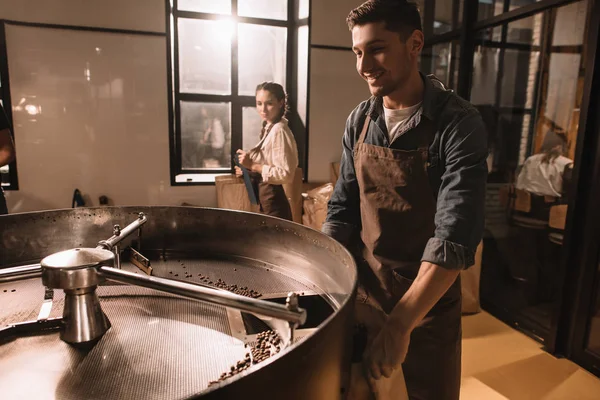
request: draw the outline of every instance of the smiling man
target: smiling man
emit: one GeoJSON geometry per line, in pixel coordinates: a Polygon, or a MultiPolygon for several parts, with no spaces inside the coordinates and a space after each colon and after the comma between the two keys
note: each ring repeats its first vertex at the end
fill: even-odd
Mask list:
{"type": "Polygon", "coordinates": [[[358,105],[347,120],[343,141],[340,176],[329,204],[327,219],[322,230],[347,246],[355,255],[359,269],[359,289],[357,299],[357,318],[368,330],[367,348],[362,357],[364,372],[374,391],[382,377],[394,378],[401,365],[410,399],[458,399],[460,386],[461,340],[461,293],[459,273],[474,264],[475,250],[483,234],[487,147],[485,130],[481,117],[472,105],[445,88],[435,77],[422,75],[418,69],[418,61],[424,42],[419,11],[415,5],[405,0],[371,0],[351,11],[347,19],[351,31],[357,71],[368,84],[372,97],[358,105]]]}

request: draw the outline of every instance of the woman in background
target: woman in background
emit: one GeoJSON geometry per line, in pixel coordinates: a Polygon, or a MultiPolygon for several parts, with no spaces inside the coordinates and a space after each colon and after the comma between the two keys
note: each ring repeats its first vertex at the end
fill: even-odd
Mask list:
{"type": "MultiPolygon", "coordinates": [[[[282,185],[293,181],[295,172],[298,165],[298,152],[294,136],[289,127],[285,115],[287,111],[287,96],[282,86],[273,82],[265,82],[258,85],[256,89],[256,104],[257,110],[263,121],[263,125],[258,144],[249,151],[237,150],[239,163],[250,171],[254,181],[258,187],[258,199],[264,214],[285,219],[292,220],[291,208],[282,185]]],[[[242,172],[240,168],[236,167],[236,173],[239,177],[242,172]]]]}
{"type": "Polygon", "coordinates": [[[549,196],[557,198],[561,197],[563,193],[563,176],[566,167],[571,165],[573,161],[565,156],[567,148],[566,138],[562,135],[549,131],[544,139],[541,150],[541,153],[530,156],[525,162],[517,178],[516,188],[527,191],[538,196],[549,196]]]}

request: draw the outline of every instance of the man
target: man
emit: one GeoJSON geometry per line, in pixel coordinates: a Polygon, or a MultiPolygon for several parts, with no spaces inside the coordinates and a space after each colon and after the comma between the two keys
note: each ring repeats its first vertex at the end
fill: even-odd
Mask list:
{"type": "MultiPolygon", "coordinates": [[[[1,105],[0,106],[0,167],[7,165],[13,161],[15,157],[15,151],[10,131],[10,126],[7,118],[1,105]]],[[[8,213],[6,202],[2,188],[0,186],[0,216],[8,213]]]]}
{"type": "Polygon", "coordinates": [[[483,233],[485,187],[487,176],[487,154],[486,135],[481,117],[472,105],[445,88],[437,79],[419,74],[417,63],[424,41],[419,12],[415,5],[404,0],[370,0],[350,12],[347,21],[351,31],[358,74],[367,81],[372,97],[359,105],[349,116],[345,129],[339,179],[329,204],[323,231],[347,246],[356,256],[359,269],[359,290],[357,298],[357,318],[369,331],[368,345],[362,359],[366,376],[374,389],[382,377],[392,377],[401,365],[410,399],[458,399],[460,386],[461,320],[461,294],[459,272],[473,264],[475,251],[483,233]]]}

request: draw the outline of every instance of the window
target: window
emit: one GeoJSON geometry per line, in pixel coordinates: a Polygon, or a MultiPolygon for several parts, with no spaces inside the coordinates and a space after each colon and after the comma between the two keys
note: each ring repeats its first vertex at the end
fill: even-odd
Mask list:
{"type": "MultiPolygon", "coordinates": [[[[6,41],[5,30],[5,24],[2,22],[0,26],[0,103],[4,109],[9,121],[12,127],[12,111],[11,106],[9,84],[8,67],[6,41]]],[[[7,166],[0,167],[0,186],[5,190],[18,190],[18,185],[16,161],[14,161],[7,166]]]]}
{"type": "Polygon", "coordinates": [[[262,122],[255,109],[255,88],[260,82],[273,81],[286,87],[290,109],[288,120],[297,140],[301,168],[305,159],[307,74],[308,64],[308,2],[300,0],[193,0],[180,0],[174,2],[169,20],[171,33],[172,97],[173,108],[172,123],[171,172],[173,184],[214,183],[215,175],[232,173],[232,158],[238,148],[251,149],[258,141],[262,122]]]}

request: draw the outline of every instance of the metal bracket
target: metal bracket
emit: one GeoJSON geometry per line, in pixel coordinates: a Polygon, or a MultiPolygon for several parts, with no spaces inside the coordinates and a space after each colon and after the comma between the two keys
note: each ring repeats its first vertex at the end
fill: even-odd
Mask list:
{"type": "Polygon", "coordinates": [[[133,247],[129,247],[130,255],[129,261],[138,268],[148,275],[152,275],[153,270],[151,266],[150,260],[137,251],[133,247]]]}

